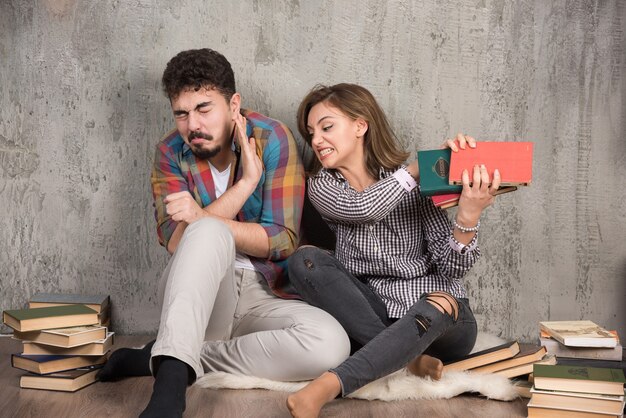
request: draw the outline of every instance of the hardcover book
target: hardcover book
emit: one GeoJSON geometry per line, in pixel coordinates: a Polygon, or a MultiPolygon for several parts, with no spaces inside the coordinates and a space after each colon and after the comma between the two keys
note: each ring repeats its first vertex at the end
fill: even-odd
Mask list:
{"type": "Polygon", "coordinates": [[[460,193],[462,186],[452,185],[449,184],[448,175],[449,174],[451,150],[447,148],[448,149],[418,151],[417,155],[419,171],[419,175],[420,193],[425,196],[429,196],[456,193],[460,193]]]}
{"type": "Polygon", "coordinates": [[[541,330],[566,346],[575,347],[607,347],[611,348],[617,346],[617,338],[608,331],[591,321],[585,320],[577,321],[546,321],[540,322],[540,326],[541,330]]]}
{"type": "Polygon", "coordinates": [[[449,183],[456,185],[462,184],[462,173],[466,168],[470,173],[471,182],[471,171],[475,165],[485,165],[491,178],[493,178],[494,170],[498,168],[501,178],[501,186],[513,186],[530,185],[532,177],[533,142],[477,142],[475,148],[466,148],[453,153],[450,160],[449,183]]]}
{"type": "Polygon", "coordinates": [[[107,332],[107,328],[99,325],[84,326],[25,332],[14,331],[13,337],[18,339],[54,346],[67,348],[82,345],[106,338],[107,332]]]}
{"type": "Polygon", "coordinates": [[[607,395],[587,393],[581,393],[543,390],[531,388],[533,404],[539,407],[564,409],[565,410],[585,411],[589,412],[604,413],[617,415],[621,414],[624,408],[624,395],[607,395]]]}
{"type": "Polygon", "coordinates": [[[533,372],[534,386],[538,389],[593,393],[612,395],[624,395],[624,383],[626,383],[624,372],[620,369],[599,368],[591,367],[563,365],[548,365],[534,364],[533,372]]]}
{"type": "Polygon", "coordinates": [[[540,337],[540,344],[546,347],[548,353],[556,355],[559,359],[564,358],[587,359],[617,361],[621,361],[623,357],[623,346],[618,342],[616,346],[612,348],[598,347],[569,347],[562,344],[556,340],[549,337],[540,337]]]}
{"type": "Polygon", "coordinates": [[[31,297],[29,304],[29,308],[35,308],[55,306],[81,304],[86,306],[94,310],[99,313],[108,307],[110,303],[110,299],[109,295],[95,295],[48,293],[37,293],[31,297]]]}
{"type": "Polygon", "coordinates": [[[532,397],[527,406],[528,408],[528,418],[623,418],[622,414],[617,415],[613,414],[597,413],[593,412],[581,411],[565,410],[542,407],[533,404],[532,397]]]}
{"type": "Polygon", "coordinates": [[[532,373],[532,363],[542,360],[547,351],[544,347],[531,344],[520,344],[520,350],[516,355],[511,358],[493,363],[483,366],[471,369],[471,372],[476,373],[492,373],[518,366],[530,363],[532,373]]]}
{"type": "Polygon", "coordinates": [[[114,333],[109,332],[105,339],[96,341],[86,344],[68,348],[58,347],[27,341],[23,341],[23,354],[30,355],[70,355],[93,356],[100,356],[105,354],[112,347],[114,340],[114,333]]]}
{"type": "MultiPolygon", "coordinates": [[[[437,195],[431,196],[431,201],[432,199],[434,205],[443,209],[447,209],[453,207],[458,206],[459,201],[461,194],[459,193],[453,193],[451,194],[437,195]]],[[[511,192],[517,190],[517,186],[507,186],[505,187],[500,187],[494,194],[494,196],[511,192]]]]}
{"type": "Polygon", "coordinates": [[[11,355],[11,363],[12,367],[38,374],[46,374],[104,364],[107,360],[107,356],[92,357],[88,356],[47,355],[26,355],[17,353],[11,355]]]}
{"type": "Polygon", "coordinates": [[[96,311],[83,305],[68,305],[62,306],[14,310],[6,310],[3,314],[3,319],[4,323],[15,330],[23,332],[28,331],[68,327],[86,325],[93,325],[99,323],[98,315],[96,311]]]}
{"type": "Polygon", "coordinates": [[[519,365],[509,368],[501,370],[494,372],[494,373],[508,378],[512,378],[525,375],[528,375],[532,373],[534,364],[542,364],[553,365],[557,364],[557,359],[555,355],[546,354],[543,358],[537,361],[519,365]]]}
{"type": "Polygon", "coordinates": [[[29,374],[21,376],[20,381],[20,387],[23,388],[61,391],[68,392],[74,392],[96,382],[97,367],[90,369],[79,369],[45,375],[29,374]]]}
{"type": "Polygon", "coordinates": [[[510,342],[471,354],[456,360],[444,363],[443,371],[450,371],[455,370],[459,371],[472,369],[499,361],[511,358],[520,352],[520,347],[517,341],[510,342]]]}

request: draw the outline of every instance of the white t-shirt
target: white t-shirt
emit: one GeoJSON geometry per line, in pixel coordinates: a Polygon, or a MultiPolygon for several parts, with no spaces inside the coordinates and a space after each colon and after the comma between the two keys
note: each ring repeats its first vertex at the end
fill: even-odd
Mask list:
{"type": "MultiPolygon", "coordinates": [[[[228,182],[230,177],[231,165],[227,166],[229,167],[220,173],[209,161],[209,166],[213,177],[216,195],[216,198],[219,198],[226,190],[228,186],[228,182]]],[[[239,268],[252,270],[256,270],[252,264],[248,256],[237,251],[236,254],[235,264],[235,268],[239,268]]]]}

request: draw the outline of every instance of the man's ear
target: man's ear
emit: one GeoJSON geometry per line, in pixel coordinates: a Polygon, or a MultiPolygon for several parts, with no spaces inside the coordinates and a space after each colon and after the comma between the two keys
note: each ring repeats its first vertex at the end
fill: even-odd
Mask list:
{"type": "Polygon", "coordinates": [[[234,93],[231,97],[229,105],[230,105],[230,109],[233,114],[237,114],[240,112],[241,104],[241,97],[239,93],[234,93]]]}
{"type": "Polygon", "coordinates": [[[355,122],[356,122],[357,132],[356,131],[357,137],[361,137],[364,136],[367,131],[369,127],[368,122],[365,120],[361,118],[357,118],[355,122]]]}

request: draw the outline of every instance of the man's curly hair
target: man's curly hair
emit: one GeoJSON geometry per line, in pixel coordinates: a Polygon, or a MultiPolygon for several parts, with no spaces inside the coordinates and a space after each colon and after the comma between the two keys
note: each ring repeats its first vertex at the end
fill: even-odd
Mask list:
{"type": "Polygon", "coordinates": [[[182,51],[175,56],[167,63],[162,79],[162,83],[165,94],[172,100],[176,99],[183,91],[197,91],[203,88],[218,90],[228,101],[236,91],[234,74],[231,65],[223,55],[209,48],[182,51]]]}

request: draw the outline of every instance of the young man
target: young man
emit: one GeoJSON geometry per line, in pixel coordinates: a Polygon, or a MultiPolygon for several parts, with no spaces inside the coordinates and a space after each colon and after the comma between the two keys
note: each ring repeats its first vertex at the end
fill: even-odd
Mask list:
{"type": "Polygon", "coordinates": [[[332,316],[301,301],[275,297],[285,296],[280,287],[285,277],[286,259],[297,246],[304,191],[303,170],[292,134],[285,125],[253,111],[241,109],[241,95],[236,92],[233,71],[225,57],[210,49],[182,51],[169,61],[163,75],[163,87],[170,100],[177,128],[158,143],[151,181],[155,203],[158,238],[173,256],[162,277],[159,294],[162,298],[161,321],[156,341],[141,349],[122,349],[115,351],[100,374],[100,380],[114,380],[121,377],[154,374],[155,380],[152,398],[140,417],[180,417],[185,408],[185,388],[206,372],[221,371],[287,381],[311,379],[342,362],[349,355],[349,341],[342,328],[332,316]]]}

